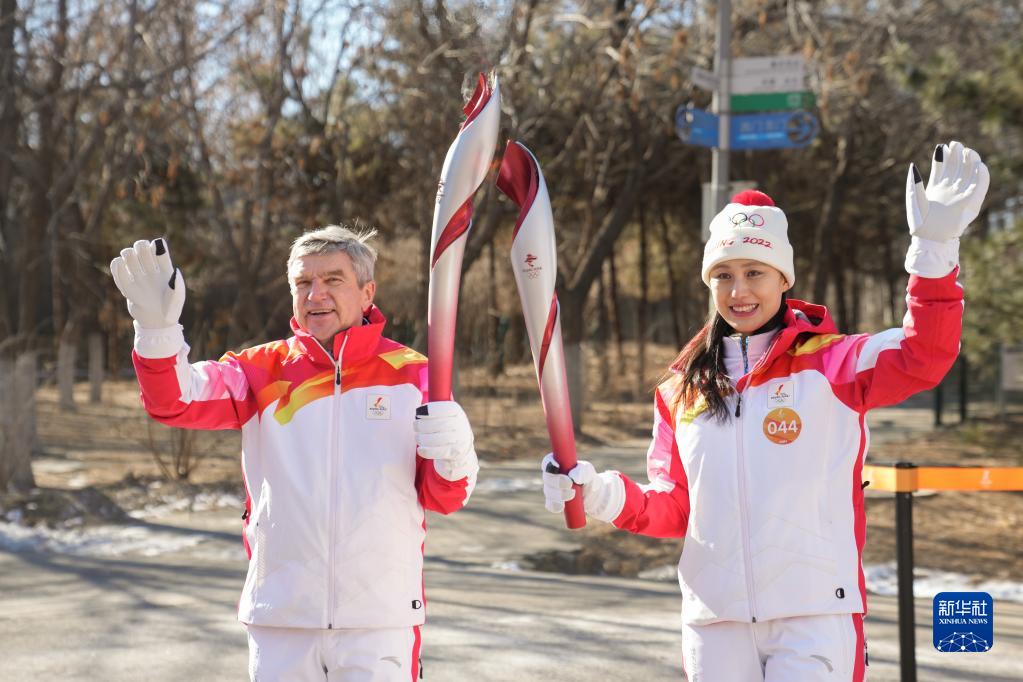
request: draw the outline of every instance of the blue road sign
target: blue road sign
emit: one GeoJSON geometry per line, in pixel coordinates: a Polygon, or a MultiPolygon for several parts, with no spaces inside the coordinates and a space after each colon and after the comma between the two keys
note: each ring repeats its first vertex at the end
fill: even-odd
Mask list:
{"type": "Polygon", "coordinates": [[[809,144],[816,136],[819,130],[818,121],[813,114],[803,111],[793,111],[761,114],[737,115],[732,117],[731,132],[731,145],[733,149],[765,149],[803,147],[809,144]]]}
{"type": "MultiPolygon", "coordinates": [[[[772,113],[741,115],[731,116],[731,148],[737,150],[789,148],[806,147],[819,133],[819,122],[813,114],[803,111],[789,111],[772,113]]],[[[700,146],[714,147],[718,145],[718,117],[706,111],[682,105],[676,112],[675,120],[677,133],[684,142],[700,146]]]]}
{"type": "Polygon", "coordinates": [[[698,108],[682,105],[676,110],[675,119],[676,132],[682,141],[693,145],[710,147],[717,146],[719,137],[718,128],[718,116],[698,108]]]}

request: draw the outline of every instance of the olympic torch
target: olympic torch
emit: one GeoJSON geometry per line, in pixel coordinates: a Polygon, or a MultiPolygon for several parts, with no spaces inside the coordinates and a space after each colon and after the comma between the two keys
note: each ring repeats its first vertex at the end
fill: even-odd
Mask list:
{"type": "MultiPolygon", "coordinates": [[[[553,454],[561,472],[566,473],[576,466],[576,450],[561,333],[560,309],[555,289],[557,270],[555,233],[549,195],[540,167],[534,156],[520,143],[508,141],[497,181],[497,187],[519,206],[520,212],[513,235],[511,259],[523,310],[553,454]]],[[[575,484],[576,496],[565,505],[566,525],[571,529],[581,528],[586,524],[580,487],[575,484]]]]}
{"type": "Polygon", "coordinates": [[[442,168],[437,194],[432,229],[428,316],[429,393],[430,400],[451,400],[451,393],[454,343],[462,259],[472,220],[474,195],[486,176],[494,155],[499,125],[500,97],[496,74],[491,85],[481,73],[474,93],[463,108],[466,118],[447,152],[442,168]]]}

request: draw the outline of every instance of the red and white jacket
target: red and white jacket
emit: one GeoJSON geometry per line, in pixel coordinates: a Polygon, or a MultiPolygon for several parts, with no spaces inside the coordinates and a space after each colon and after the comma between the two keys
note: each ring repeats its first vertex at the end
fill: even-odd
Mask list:
{"type": "MultiPolygon", "coordinates": [[[[430,461],[417,456],[413,424],[417,407],[427,401],[427,358],[380,335],[386,320],[374,305],[368,314],[368,323],[336,335],[332,356],[292,319],[293,337],[225,355],[218,361],[189,364],[183,338],[176,356],[154,359],[133,355],[145,409],[158,421],[175,427],[242,430],[242,468],[247,495],[244,539],[250,566],[237,611],[241,622],[263,626],[306,628],[365,628],[413,626],[424,623],[423,560],[426,509],[447,514],[464,506],[475,484],[476,472],[455,482],[441,478],[430,461]]],[[[150,346],[168,343],[163,339],[148,339],[150,346]]]]}
{"type": "MultiPolygon", "coordinates": [[[[613,522],[616,527],[655,537],[685,537],[678,573],[683,598],[682,621],[693,626],[723,621],[753,622],[793,616],[866,612],[866,597],[861,558],[866,533],[861,472],[870,437],[864,416],[871,408],[895,404],[940,382],[958,355],[964,301],[956,270],[941,279],[910,276],[904,326],[872,335],[839,335],[824,307],[790,299],[783,329],[748,340],[763,343],[762,357],[741,374],[728,401],[732,417],[724,423],[709,416],[701,399],[687,409],[679,400],[680,376],[669,378],[656,390],[653,438],[646,457],[650,484],[642,487],[622,474],[624,501],[613,522]]],[[[735,338],[724,339],[740,352],[735,338]]]]}

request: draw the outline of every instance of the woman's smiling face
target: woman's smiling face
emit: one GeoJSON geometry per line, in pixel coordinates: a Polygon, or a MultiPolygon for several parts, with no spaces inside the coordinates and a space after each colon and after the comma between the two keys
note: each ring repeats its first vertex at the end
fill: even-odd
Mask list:
{"type": "Polygon", "coordinates": [[[781,305],[782,294],[791,287],[780,271],[759,261],[742,259],[735,259],[716,264],[710,272],[710,286],[716,310],[727,323],[740,334],[750,334],[766,324],[778,311],[781,305]]]}

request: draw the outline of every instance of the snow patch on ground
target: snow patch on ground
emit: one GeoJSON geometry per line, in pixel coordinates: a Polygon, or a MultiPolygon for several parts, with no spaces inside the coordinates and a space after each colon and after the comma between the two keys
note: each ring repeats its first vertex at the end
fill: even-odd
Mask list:
{"type": "MultiPolygon", "coordinates": [[[[914,569],[914,597],[935,597],[939,592],[960,591],[976,591],[989,593],[995,601],[1008,601],[1023,603],[1023,583],[1001,580],[991,580],[950,572],[918,568],[914,569]]],[[[885,564],[864,566],[867,587],[870,592],[891,597],[897,594],[897,567],[893,561],[885,564]]]]}
{"type": "Polygon", "coordinates": [[[543,487],[541,477],[537,476],[533,478],[488,478],[478,481],[474,491],[477,493],[507,493],[539,490],[543,487]]]}
{"type": "Polygon", "coordinates": [[[78,529],[67,528],[53,529],[39,526],[29,527],[14,523],[0,522],[0,548],[12,552],[31,550],[90,557],[118,557],[126,555],[152,557],[193,547],[202,542],[206,538],[197,534],[160,532],[143,526],[107,525],[78,529]]]}
{"type": "Polygon", "coordinates": [[[201,492],[192,497],[180,497],[164,503],[146,505],[141,508],[130,511],[129,516],[138,519],[148,519],[164,517],[174,513],[183,511],[200,512],[226,508],[235,508],[240,510],[245,508],[245,500],[235,494],[220,492],[201,492]]]}
{"type": "Polygon", "coordinates": [[[673,582],[677,581],[677,566],[673,564],[671,565],[666,565],[646,570],[639,572],[637,577],[643,579],[664,582],[673,582]]]}
{"type": "MultiPolygon", "coordinates": [[[[992,580],[951,572],[926,569],[917,567],[914,572],[914,597],[935,597],[939,592],[962,591],[988,592],[995,601],[1007,601],[1023,603],[1023,583],[1003,580],[992,580]]],[[[887,596],[897,596],[897,568],[894,562],[884,564],[864,566],[864,570],[867,589],[870,593],[887,596]]],[[[638,578],[664,582],[675,582],[677,578],[677,567],[673,565],[666,565],[639,572],[638,578]]]]}
{"type": "Polygon", "coordinates": [[[490,564],[493,569],[512,572],[521,572],[523,569],[519,561],[500,561],[490,564]]]}

